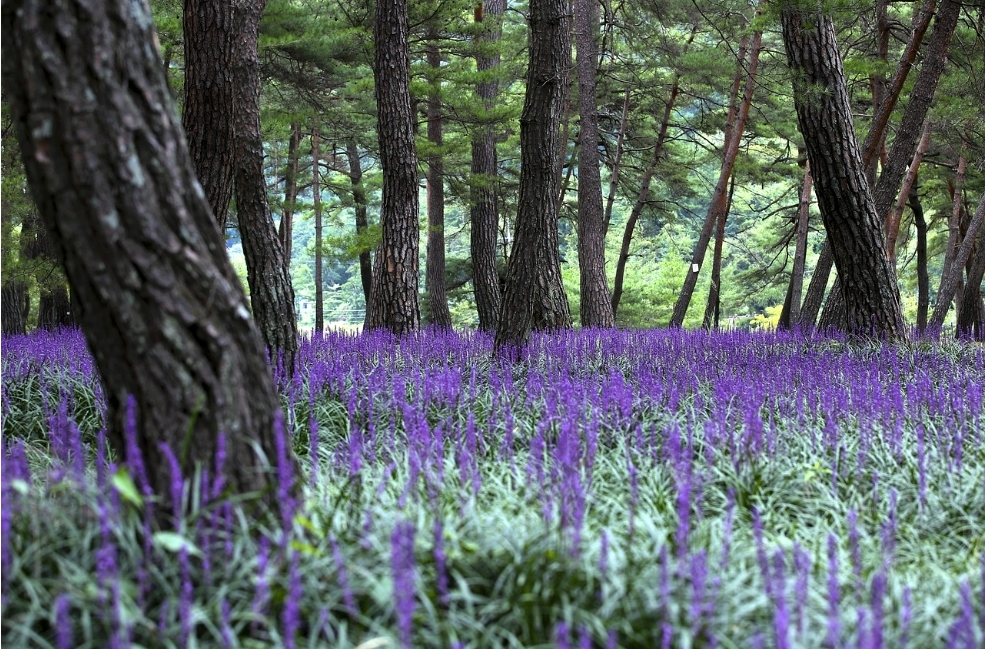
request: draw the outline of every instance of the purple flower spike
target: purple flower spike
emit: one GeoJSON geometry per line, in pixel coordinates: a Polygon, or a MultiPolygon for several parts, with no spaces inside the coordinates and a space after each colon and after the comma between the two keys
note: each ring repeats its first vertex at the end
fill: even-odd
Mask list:
{"type": "Polygon", "coordinates": [[[555,649],[571,649],[570,640],[570,635],[568,625],[564,622],[558,622],[555,628],[554,636],[555,638],[555,649]]]}
{"type": "Polygon", "coordinates": [[[282,624],[284,644],[285,649],[295,649],[295,637],[300,624],[300,606],[303,596],[303,591],[300,573],[298,569],[298,557],[296,551],[291,551],[289,561],[289,578],[288,593],[284,605],[281,618],[282,624]]]}
{"type": "Polygon", "coordinates": [[[395,610],[401,645],[406,649],[412,649],[413,616],[416,605],[414,545],[415,528],[412,522],[406,521],[397,525],[391,537],[391,560],[393,575],[395,610]]]}
{"type": "Polygon", "coordinates": [[[63,593],[56,598],[54,603],[55,611],[55,619],[56,645],[57,649],[74,649],[72,621],[70,614],[71,599],[68,594],[63,593]]]}

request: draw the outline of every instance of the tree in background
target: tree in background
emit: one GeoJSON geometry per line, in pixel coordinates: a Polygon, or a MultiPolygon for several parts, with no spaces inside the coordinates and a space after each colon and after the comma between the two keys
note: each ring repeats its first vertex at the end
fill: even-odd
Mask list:
{"type": "Polygon", "coordinates": [[[562,0],[532,0],[529,9],[529,57],[524,106],[520,121],[521,166],[518,210],[513,245],[508,265],[505,291],[495,341],[497,352],[520,348],[527,340],[532,330],[556,331],[572,326],[568,303],[561,279],[558,243],[558,208],[556,199],[559,194],[560,149],[559,134],[568,81],[567,65],[570,58],[570,39],[566,3],[562,0]]]}
{"type": "Polygon", "coordinates": [[[80,306],[79,318],[102,379],[107,407],[107,438],[119,460],[135,460],[125,438],[129,398],[136,400],[136,439],[151,487],[161,500],[161,518],[170,517],[171,471],[162,444],[167,444],[187,477],[198,467],[219,470],[231,492],[262,494],[274,506],[276,477],[262,463],[278,457],[274,426],[280,407],[260,336],[248,310],[243,290],[229,262],[217,224],[197,180],[160,61],[152,20],[143,3],[111,1],[95,6],[73,0],[26,0],[3,4],[3,80],[33,197],[80,306]],[[225,436],[223,465],[216,467],[220,432],[225,436]]]}
{"type": "Polygon", "coordinates": [[[398,335],[417,330],[421,324],[418,292],[419,210],[417,159],[409,84],[410,80],[409,29],[407,0],[378,0],[376,8],[374,70],[377,103],[380,156],[384,179],[381,211],[382,241],[375,255],[371,299],[368,308],[367,324],[370,329],[385,328],[398,335]]]}
{"type": "Polygon", "coordinates": [[[788,2],[781,7],[781,19],[784,43],[793,77],[794,99],[801,131],[805,140],[817,197],[837,268],[842,279],[843,292],[846,302],[848,331],[901,340],[907,337],[895,273],[886,255],[882,226],[868,184],[855,132],[841,58],[831,17],[817,8],[805,9],[800,3],[788,2]]]}
{"type": "Polygon", "coordinates": [[[580,313],[582,327],[610,328],[614,326],[614,313],[605,270],[605,243],[606,225],[603,215],[602,189],[598,147],[598,110],[596,96],[599,21],[597,0],[575,0],[573,9],[576,40],[576,65],[577,69],[580,125],[579,136],[578,191],[578,254],[580,274],[580,313]]]}
{"type": "Polygon", "coordinates": [[[426,158],[427,167],[426,182],[427,235],[425,283],[428,298],[431,324],[444,329],[450,329],[452,324],[448,301],[445,273],[445,211],[443,131],[443,113],[441,89],[442,54],[439,45],[439,30],[433,23],[428,29],[426,51],[429,84],[427,102],[427,136],[429,148],[426,158]]]}

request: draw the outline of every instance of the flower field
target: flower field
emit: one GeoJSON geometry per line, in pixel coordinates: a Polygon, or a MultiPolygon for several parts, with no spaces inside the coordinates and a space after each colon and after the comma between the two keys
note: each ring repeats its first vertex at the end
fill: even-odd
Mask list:
{"type": "Polygon", "coordinates": [[[2,642],[12,647],[328,647],[789,648],[979,648],[985,645],[985,349],[956,343],[882,346],[787,334],[713,333],[676,331],[578,331],[534,338],[517,363],[494,359],[487,336],[427,331],[398,341],[388,335],[331,335],[304,343],[295,378],[281,378],[284,442],[293,445],[299,463],[269,462],[284,487],[279,510],[264,517],[247,516],[244,504],[223,497],[222,477],[203,467],[188,477],[172,471],[173,492],[184,504],[178,530],[156,530],[147,521],[155,497],[142,487],[140,462],[119,466],[100,435],[102,398],[81,333],[71,332],[3,339],[2,642]],[[298,500],[287,495],[294,479],[303,484],[298,500]]]}

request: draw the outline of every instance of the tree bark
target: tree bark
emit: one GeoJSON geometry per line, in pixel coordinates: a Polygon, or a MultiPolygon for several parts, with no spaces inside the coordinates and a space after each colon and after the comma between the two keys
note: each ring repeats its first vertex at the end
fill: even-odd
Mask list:
{"type": "Polygon", "coordinates": [[[983,194],[962,242],[949,266],[945,267],[937,294],[937,303],[928,323],[928,330],[935,333],[940,331],[955,294],[955,289],[965,270],[965,266],[975,246],[976,239],[982,228],[982,224],[985,219],[985,194],[983,194]]]}
{"type": "Polygon", "coordinates": [[[560,119],[568,83],[568,62],[570,58],[570,34],[565,0],[531,0],[529,11],[530,54],[524,105],[520,122],[521,165],[518,209],[513,246],[508,265],[506,287],[495,342],[496,353],[514,353],[525,344],[532,330],[559,330],[571,327],[570,312],[561,277],[556,198],[559,190],[560,119]]]}
{"type": "Polygon", "coordinates": [[[263,146],[260,122],[259,26],[266,0],[239,0],[231,5],[237,31],[234,35],[234,61],[231,77],[236,90],[236,108],[233,121],[235,134],[234,181],[238,223],[246,264],[252,310],[255,320],[274,363],[283,365],[288,374],[292,374],[299,341],[295,311],[294,296],[283,248],[272,218],[267,197],[263,163],[263,146]]]}
{"type": "Polygon", "coordinates": [[[419,258],[419,209],[417,156],[414,135],[414,123],[409,86],[410,67],[409,46],[409,25],[407,0],[378,0],[374,28],[375,48],[374,63],[381,165],[383,169],[383,186],[381,212],[382,240],[374,260],[373,289],[368,320],[369,329],[386,328],[398,336],[419,329],[420,319],[418,288],[419,258]]]}
{"type": "Polygon", "coordinates": [[[830,240],[825,240],[803,302],[800,320],[801,329],[805,331],[814,328],[823,303],[825,292],[834,261],[830,240]]]}
{"type": "Polygon", "coordinates": [[[37,327],[51,331],[76,324],[72,311],[72,306],[67,287],[61,273],[54,269],[58,264],[56,251],[52,245],[37,210],[32,210],[22,225],[22,242],[26,239],[26,245],[22,245],[21,255],[32,263],[39,295],[37,327]]]}
{"type": "Polygon", "coordinates": [[[719,325],[721,296],[721,276],[725,230],[727,222],[727,216],[730,210],[735,187],[735,179],[733,174],[730,181],[729,191],[726,208],[719,214],[715,230],[715,241],[713,251],[712,272],[709,293],[703,320],[703,328],[707,330],[717,329],[719,325]]]}
{"type": "Polygon", "coordinates": [[[210,0],[184,0],[183,21],[184,56],[184,99],[182,121],[195,171],[222,232],[226,230],[227,215],[234,184],[234,168],[232,162],[235,144],[234,118],[237,112],[237,92],[233,78],[236,53],[235,41],[240,29],[229,2],[210,0]]]}
{"type": "Polygon", "coordinates": [[[903,210],[908,199],[912,200],[912,190],[916,181],[918,171],[924,155],[929,145],[931,133],[930,125],[926,122],[923,132],[905,176],[898,200],[886,219],[885,223],[886,249],[890,259],[894,264],[896,260],[896,247],[903,210]]]}
{"type": "Polygon", "coordinates": [[[611,221],[611,217],[617,188],[621,171],[621,163],[624,146],[624,140],[627,128],[631,96],[631,89],[627,87],[625,93],[620,123],[620,129],[617,137],[616,148],[613,160],[607,197],[603,217],[604,225],[607,231],[611,221]]]}
{"type": "Polygon", "coordinates": [[[94,5],[75,0],[5,2],[2,12],[4,91],[11,106],[32,194],[80,307],[80,321],[104,385],[107,439],[120,461],[133,461],[124,437],[128,397],[136,400],[136,437],[150,485],[160,500],[158,515],[166,520],[171,510],[171,475],[161,445],[169,445],[187,477],[198,467],[221,473],[230,492],[262,494],[267,504],[276,505],[277,478],[262,462],[279,457],[274,428],[280,407],[261,340],[208,203],[196,177],[159,58],[152,20],[146,4],[114,1],[94,5]],[[217,454],[220,432],[225,436],[224,453],[217,454]]]}
{"type": "Polygon", "coordinates": [[[319,337],[324,331],[324,299],[323,256],[322,252],[323,244],[323,220],[321,200],[320,166],[321,162],[320,149],[320,137],[318,120],[316,116],[313,121],[311,134],[312,150],[312,184],[315,238],[314,249],[314,270],[315,314],[314,331],[319,337]]]}
{"type": "Polygon", "coordinates": [[[0,299],[2,306],[0,310],[0,335],[22,335],[26,333],[30,302],[30,297],[27,283],[21,280],[9,280],[2,285],[2,295],[0,299]]]}
{"type": "Polygon", "coordinates": [[[958,314],[957,327],[957,337],[962,338],[968,338],[978,341],[985,341],[985,309],[981,288],[985,274],[985,237],[980,231],[971,266],[968,270],[968,277],[962,299],[961,307],[958,314]]]}
{"type": "MultiPolygon", "coordinates": [[[[367,199],[365,189],[362,184],[362,176],[361,159],[356,140],[350,139],[346,145],[351,190],[355,207],[355,220],[357,239],[360,245],[359,257],[360,277],[368,316],[368,306],[370,301],[372,282],[372,262],[370,248],[365,245],[365,241],[368,231],[368,220],[367,199]]],[[[364,327],[368,319],[364,317],[364,327]]]]}
{"type": "Polygon", "coordinates": [[[287,165],[285,175],[285,199],[278,234],[283,249],[286,269],[290,273],[290,265],[293,243],[293,218],[296,207],[297,191],[297,182],[300,154],[301,124],[297,121],[293,121],[290,126],[291,132],[289,143],[287,165]]]}
{"type": "Polygon", "coordinates": [[[785,4],[781,11],[784,44],[794,77],[794,97],[800,129],[805,139],[822,217],[829,238],[846,299],[848,328],[851,333],[904,340],[907,335],[894,271],[886,256],[881,222],[870,194],[854,129],[843,68],[831,18],[819,11],[806,11],[793,4],[785,4]]]}
{"type": "Polygon", "coordinates": [[[429,301],[431,324],[442,329],[452,329],[452,323],[448,303],[445,273],[445,238],[444,234],[445,208],[443,151],[443,123],[440,92],[441,54],[438,45],[438,30],[432,30],[427,47],[427,62],[432,75],[430,91],[427,104],[427,136],[432,148],[427,158],[427,177],[426,190],[428,225],[426,256],[425,283],[429,301]]]}
{"type": "Polygon", "coordinates": [[[799,200],[796,230],[796,243],[793,266],[788,291],[788,296],[783,308],[778,325],[779,328],[788,329],[801,328],[801,322],[803,283],[806,261],[809,227],[810,210],[812,191],[812,179],[809,161],[805,168],[803,185],[799,200]]]}
{"type": "Polygon", "coordinates": [[[605,269],[605,245],[606,223],[603,212],[602,189],[598,145],[598,112],[596,95],[599,21],[597,0],[575,0],[576,67],[578,79],[580,124],[579,141],[578,214],[578,251],[580,282],[580,314],[582,327],[609,328],[614,327],[614,314],[605,269]]]}
{"type": "Polygon", "coordinates": [[[701,230],[690,261],[690,266],[674,307],[669,326],[674,327],[682,327],[715,224],[722,218],[723,211],[727,219],[727,206],[728,184],[735,165],[746,121],[751,105],[755,88],[757,69],[762,40],[762,32],[756,32],[753,36],[749,54],[748,71],[745,72],[744,61],[739,61],[740,74],[744,72],[746,80],[745,89],[741,102],[738,106],[734,122],[727,121],[722,166],[703,226],[701,230]]]}
{"type": "Polygon", "coordinates": [[[917,235],[916,251],[918,287],[917,325],[918,330],[921,334],[926,330],[929,306],[929,285],[927,243],[927,225],[923,208],[919,198],[917,177],[914,177],[913,182],[909,185],[908,194],[909,204],[914,216],[914,222],[917,235]]]}
{"type": "MultiPolygon", "coordinates": [[[[948,237],[943,265],[944,270],[950,268],[960,244],[962,219],[965,213],[963,188],[967,169],[967,139],[963,139],[954,181],[950,186],[952,193],[952,211],[948,223],[948,237]]],[[[960,306],[962,302],[962,286],[959,280],[954,297],[958,310],[957,316],[960,320],[960,306]]]]}
{"type": "Polygon", "coordinates": [[[484,3],[485,11],[484,30],[476,38],[476,66],[479,77],[476,92],[482,102],[483,116],[472,137],[471,187],[470,239],[473,285],[479,320],[479,328],[491,334],[496,330],[502,297],[497,262],[498,214],[496,139],[489,113],[494,110],[499,94],[499,84],[495,77],[500,63],[498,48],[502,32],[501,18],[506,6],[505,0],[490,0],[484,3]]]}

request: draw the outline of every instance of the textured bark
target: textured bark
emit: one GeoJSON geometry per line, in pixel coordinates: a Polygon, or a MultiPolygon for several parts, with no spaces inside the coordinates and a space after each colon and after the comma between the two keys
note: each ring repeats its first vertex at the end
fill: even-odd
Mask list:
{"type": "Polygon", "coordinates": [[[11,280],[4,283],[0,292],[0,304],[2,308],[0,312],[0,335],[21,335],[26,333],[27,321],[29,315],[30,297],[27,283],[20,280],[11,280]]]}
{"type": "MultiPolygon", "coordinates": [[[[350,139],[346,145],[346,152],[348,160],[350,184],[355,208],[355,221],[357,237],[360,241],[364,240],[367,233],[368,227],[367,199],[365,189],[362,184],[362,176],[361,159],[356,141],[350,139]]],[[[372,283],[372,262],[370,249],[360,249],[359,256],[360,278],[366,305],[368,306],[370,299],[372,283]]],[[[364,326],[367,321],[364,317],[364,326]]]]}
{"type": "Polygon", "coordinates": [[[38,328],[54,331],[66,327],[73,327],[77,324],[72,311],[72,305],[67,287],[60,285],[43,290],[39,298],[38,317],[38,328]]]}
{"type": "Polygon", "coordinates": [[[918,288],[917,328],[920,333],[924,332],[927,324],[929,305],[929,287],[927,239],[927,225],[923,208],[919,198],[918,189],[918,184],[916,176],[908,189],[908,201],[914,216],[914,222],[917,236],[916,249],[918,288]]]}
{"type": "Polygon", "coordinates": [[[324,331],[324,325],[323,256],[322,252],[323,244],[323,220],[321,198],[320,168],[321,162],[319,125],[316,117],[312,126],[311,138],[312,146],[312,184],[315,238],[314,280],[315,298],[315,315],[314,330],[316,334],[321,335],[324,331]]]}
{"type": "Polygon", "coordinates": [[[885,219],[896,199],[906,168],[913,156],[945,65],[950,41],[958,21],[961,5],[960,0],[942,0],[917,78],[912,90],[885,165],[873,192],[876,210],[881,219],[885,219]]]}
{"type": "MultiPolygon", "coordinates": [[[[952,264],[959,245],[962,229],[962,218],[965,213],[963,188],[967,169],[967,140],[964,138],[954,180],[950,186],[952,194],[952,211],[948,223],[949,234],[943,264],[943,269],[949,268],[952,264]]],[[[959,310],[957,315],[960,319],[960,305],[962,301],[962,287],[959,281],[954,298],[959,310]]]]}
{"type": "Polygon", "coordinates": [[[375,49],[374,63],[381,165],[383,169],[383,186],[381,211],[382,241],[374,259],[373,288],[368,325],[370,329],[385,328],[398,335],[419,329],[420,321],[418,286],[419,258],[419,209],[417,156],[414,135],[414,123],[409,86],[410,63],[409,54],[409,26],[407,0],[378,0],[374,28],[375,49]]]}
{"type": "Polygon", "coordinates": [[[985,341],[985,306],[981,289],[985,272],[985,237],[980,231],[978,240],[968,273],[968,277],[957,321],[957,337],[962,338],[969,338],[979,341],[985,341]]]}
{"type": "Polygon", "coordinates": [[[183,14],[184,64],[184,98],[182,122],[195,171],[222,232],[226,230],[227,214],[234,185],[234,168],[232,164],[235,142],[234,119],[237,112],[237,92],[233,78],[235,62],[235,39],[240,28],[232,11],[230,2],[211,0],[185,0],[183,14]]]}
{"type": "Polygon", "coordinates": [[[599,21],[597,0],[575,0],[574,8],[576,43],[576,64],[579,92],[579,111],[580,117],[578,179],[578,249],[580,288],[580,314],[582,327],[610,328],[614,326],[614,314],[605,269],[605,245],[606,223],[603,212],[602,190],[598,144],[598,112],[596,94],[599,21]]]}
{"type": "Polygon", "coordinates": [[[631,90],[628,86],[625,93],[620,123],[620,128],[617,137],[616,148],[613,160],[607,197],[603,216],[604,226],[607,232],[610,222],[621,171],[621,164],[624,147],[624,140],[627,128],[631,96],[631,90]]]}
{"type": "Polygon", "coordinates": [[[955,294],[955,290],[965,270],[965,266],[971,256],[976,240],[985,220],[985,193],[980,200],[975,213],[970,222],[965,236],[950,265],[944,268],[939,288],[937,292],[937,303],[928,323],[928,330],[932,332],[938,332],[941,328],[955,294]]]}
{"type": "Polygon", "coordinates": [[[812,192],[812,179],[809,161],[805,168],[805,174],[799,201],[796,229],[796,242],[793,266],[786,300],[780,318],[778,327],[786,329],[793,329],[801,326],[802,297],[809,229],[810,208],[812,192]]]}
{"type": "Polygon", "coordinates": [[[802,330],[809,330],[814,328],[824,300],[825,292],[834,261],[830,240],[826,240],[823,246],[805,296],[801,312],[800,323],[802,330]]]}
{"type": "Polygon", "coordinates": [[[497,267],[497,239],[499,219],[497,192],[497,165],[495,132],[487,114],[494,109],[499,95],[499,85],[494,76],[500,64],[500,56],[496,51],[502,33],[501,19],[506,7],[506,0],[491,0],[484,3],[485,11],[484,29],[476,38],[476,67],[480,77],[476,90],[486,114],[472,135],[470,236],[473,284],[480,329],[492,333],[496,331],[502,298],[497,267]]]}
{"type": "Polygon", "coordinates": [[[427,177],[426,192],[428,225],[426,255],[425,283],[430,309],[431,324],[442,329],[451,329],[452,325],[448,304],[445,271],[445,241],[444,230],[445,212],[443,147],[443,122],[440,93],[441,55],[437,42],[437,31],[432,31],[427,48],[427,62],[433,77],[427,104],[427,135],[432,148],[427,158],[427,177]]]}
{"type": "Polygon", "coordinates": [[[901,339],[907,335],[894,271],[886,256],[881,222],[870,194],[854,129],[843,69],[831,18],[817,11],[805,11],[792,4],[783,6],[781,13],[784,43],[794,80],[794,97],[800,129],[805,139],[815,185],[815,191],[846,299],[848,330],[855,334],[901,339]]]}
{"type": "Polygon", "coordinates": [[[757,31],[753,36],[750,47],[747,72],[742,59],[739,63],[740,73],[744,73],[746,82],[743,97],[736,110],[734,120],[727,120],[725,132],[723,159],[717,184],[713,193],[707,214],[691,257],[690,266],[675,304],[669,325],[674,328],[682,326],[696,285],[700,269],[705,257],[715,224],[720,220],[727,217],[728,205],[728,184],[736,162],[746,120],[752,103],[763,33],[757,31]]]}
{"type": "Polygon", "coordinates": [[[648,199],[653,177],[662,158],[671,115],[680,89],[680,76],[676,75],[665,107],[651,161],[645,172],[641,184],[640,191],[625,225],[614,280],[612,295],[612,306],[614,317],[617,312],[623,291],[625,272],[632,240],[636,226],[648,199]]]}
{"type": "Polygon", "coordinates": [[[260,75],[258,42],[260,22],[266,0],[239,0],[231,5],[237,31],[234,35],[234,63],[231,77],[236,90],[236,108],[233,121],[235,134],[234,181],[238,224],[244,252],[253,315],[274,363],[281,364],[292,374],[299,341],[295,314],[294,295],[282,245],[273,222],[267,197],[263,163],[262,137],[260,123],[260,75]]]}
{"type": "Polygon", "coordinates": [[[157,52],[151,16],[146,4],[115,1],[94,5],[76,0],[5,2],[2,12],[4,93],[11,106],[32,194],[79,304],[80,321],[104,385],[107,440],[120,461],[133,460],[124,436],[128,397],[136,401],[136,441],[163,520],[171,513],[171,474],[161,445],[170,445],[186,478],[197,468],[220,473],[229,492],[259,494],[274,506],[277,480],[257,452],[272,460],[278,457],[274,430],[280,407],[261,340],[204,193],[198,183],[157,52]],[[217,454],[219,434],[225,435],[224,453],[217,454]]]}
{"type": "Polygon", "coordinates": [[[293,233],[293,219],[296,206],[297,193],[298,189],[297,182],[300,152],[301,126],[300,122],[295,121],[290,124],[291,132],[289,143],[287,165],[285,175],[285,199],[278,234],[284,253],[284,257],[287,271],[290,272],[290,262],[292,253],[293,233]]]}
{"type": "Polygon", "coordinates": [[[896,247],[903,210],[907,200],[911,198],[912,192],[920,165],[930,142],[931,131],[929,123],[926,123],[923,132],[905,176],[898,200],[886,219],[885,223],[886,249],[891,261],[896,262],[896,247]]]}
{"type": "Polygon", "coordinates": [[[521,164],[518,211],[513,246],[508,265],[505,293],[495,340],[497,353],[510,353],[525,345],[531,330],[557,330],[571,327],[570,311],[561,278],[560,268],[556,198],[559,188],[560,119],[568,82],[568,62],[570,58],[570,33],[566,16],[566,3],[562,0],[532,0],[529,9],[530,56],[526,81],[525,101],[520,121],[521,164]]]}

